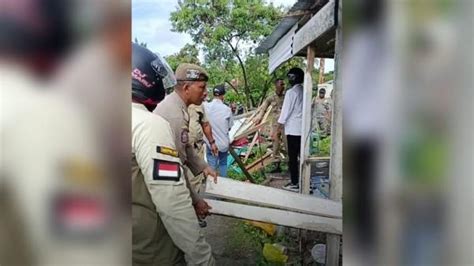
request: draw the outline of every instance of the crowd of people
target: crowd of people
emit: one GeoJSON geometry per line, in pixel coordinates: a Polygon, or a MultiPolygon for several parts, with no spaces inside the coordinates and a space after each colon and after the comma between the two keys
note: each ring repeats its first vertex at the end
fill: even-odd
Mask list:
{"type": "MultiPolygon", "coordinates": [[[[213,98],[210,102],[206,101],[208,96],[207,85],[210,76],[205,69],[195,64],[181,63],[174,72],[163,58],[144,47],[137,44],[132,44],[132,205],[133,231],[133,261],[135,265],[215,265],[215,260],[201,230],[206,226],[205,219],[212,207],[198,194],[207,177],[218,183],[218,177],[227,177],[227,160],[230,143],[229,133],[233,125],[233,111],[225,102],[226,89],[224,85],[219,85],[212,89],[213,98]]],[[[304,71],[299,68],[292,68],[287,75],[289,86],[285,94],[285,82],[282,78],[275,81],[275,94],[266,98],[253,120],[255,124],[261,123],[267,109],[271,106],[270,124],[273,147],[273,156],[277,164],[275,172],[281,171],[280,160],[282,141],[286,144],[289,160],[288,164],[291,180],[283,189],[299,192],[299,160],[302,130],[302,111],[304,71]]],[[[317,105],[321,102],[325,111],[327,103],[322,100],[325,92],[320,89],[319,96],[315,101],[317,105]]]]}

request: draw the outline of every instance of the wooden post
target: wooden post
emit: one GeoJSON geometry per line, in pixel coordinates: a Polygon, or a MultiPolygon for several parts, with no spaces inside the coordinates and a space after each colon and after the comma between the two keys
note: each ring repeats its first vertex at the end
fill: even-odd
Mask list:
{"type": "MultiPolygon", "coordinates": [[[[342,183],[343,177],[342,166],[343,162],[342,145],[342,91],[340,69],[342,46],[342,0],[336,0],[338,1],[336,13],[337,15],[336,41],[335,46],[335,74],[332,122],[332,130],[331,134],[332,138],[331,149],[330,178],[330,199],[337,201],[342,201],[342,183]]],[[[326,265],[331,266],[339,266],[340,242],[341,239],[339,235],[329,234],[327,236],[327,244],[326,265]]]]}
{"type": "Polygon", "coordinates": [[[253,178],[246,169],[244,164],[242,162],[239,157],[236,153],[232,147],[229,147],[229,152],[234,158],[237,163],[243,172],[246,177],[250,182],[255,183],[255,180],[253,178]]]}
{"type": "Polygon", "coordinates": [[[303,114],[302,121],[303,121],[301,138],[300,165],[300,192],[304,194],[309,194],[310,190],[310,165],[305,163],[307,158],[309,157],[309,149],[311,141],[311,127],[311,112],[312,90],[312,78],[311,74],[313,70],[315,54],[315,50],[314,47],[308,46],[307,51],[307,67],[305,73],[304,85],[303,98],[303,114]]]}
{"type": "MultiPolygon", "coordinates": [[[[309,145],[311,142],[311,121],[312,117],[311,113],[312,97],[312,73],[314,65],[315,49],[309,45],[307,48],[307,65],[304,78],[303,99],[302,128],[300,152],[300,178],[299,182],[300,188],[300,193],[306,194],[310,194],[310,179],[311,165],[306,163],[306,161],[309,156],[309,145]]],[[[303,254],[301,263],[305,264],[303,260],[306,243],[306,232],[299,230],[299,243],[300,253],[303,254]]]]}
{"type": "Polygon", "coordinates": [[[324,78],[325,64],[325,60],[324,58],[320,58],[319,75],[319,79],[318,84],[323,84],[324,82],[324,78]]]}

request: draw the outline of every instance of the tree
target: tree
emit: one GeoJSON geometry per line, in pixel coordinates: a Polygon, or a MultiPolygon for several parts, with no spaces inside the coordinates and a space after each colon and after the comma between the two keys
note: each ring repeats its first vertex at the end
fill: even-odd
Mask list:
{"type": "Polygon", "coordinates": [[[147,43],[145,42],[140,42],[135,36],[134,43],[135,43],[140,45],[146,48],[147,48],[147,43]]]}
{"type": "Polygon", "coordinates": [[[199,51],[196,45],[191,44],[186,44],[182,49],[181,47],[180,51],[172,55],[165,57],[166,60],[173,70],[176,70],[177,66],[182,63],[185,63],[200,64],[200,61],[198,57],[199,55],[199,51]]]}
{"type": "Polygon", "coordinates": [[[180,0],[176,11],[172,12],[170,18],[172,25],[174,31],[188,33],[196,44],[202,45],[206,60],[219,61],[220,64],[230,66],[229,61],[234,61],[239,66],[243,81],[244,92],[247,99],[247,106],[255,106],[256,102],[251,93],[249,81],[249,72],[245,63],[247,55],[251,54],[257,43],[263,40],[264,37],[268,36],[279,21],[279,16],[282,15],[282,8],[273,6],[273,4],[267,4],[262,0],[215,0],[211,1],[201,0],[180,0]]]}

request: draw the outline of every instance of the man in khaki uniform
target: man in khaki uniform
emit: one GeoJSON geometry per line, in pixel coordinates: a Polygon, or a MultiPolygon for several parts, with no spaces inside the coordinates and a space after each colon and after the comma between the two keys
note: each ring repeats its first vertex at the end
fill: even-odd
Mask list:
{"type": "MultiPolygon", "coordinates": [[[[189,130],[190,118],[188,112],[188,106],[192,104],[200,105],[205,98],[208,76],[207,72],[202,68],[196,65],[187,63],[178,65],[176,72],[177,83],[174,92],[167,96],[157,107],[153,112],[159,115],[169,122],[175,138],[175,142],[179,157],[186,167],[184,173],[188,183],[193,177],[202,173],[206,176],[210,175],[214,177],[214,181],[217,182],[217,174],[195,151],[189,140],[189,130]]],[[[189,186],[194,207],[201,219],[207,215],[199,215],[202,212],[206,213],[209,207],[205,201],[189,186]]]]}
{"type": "Polygon", "coordinates": [[[174,77],[171,70],[164,60],[143,47],[133,44],[132,49],[132,165],[132,185],[133,265],[215,265],[210,246],[205,240],[199,226],[196,214],[203,216],[207,215],[208,210],[193,208],[189,190],[186,186],[183,164],[178,155],[174,141],[174,135],[168,122],[160,116],[150,112],[164,96],[164,88],[172,86],[174,77]]]}
{"type": "Polygon", "coordinates": [[[277,120],[280,114],[284,98],[284,88],[285,84],[282,79],[277,79],[275,82],[275,93],[267,98],[262,104],[259,109],[259,110],[254,119],[255,124],[257,125],[261,123],[262,119],[270,107],[272,108],[270,112],[269,118],[271,131],[270,135],[273,141],[273,153],[272,157],[276,163],[276,168],[273,172],[281,172],[280,164],[281,158],[280,154],[281,148],[281,139],[282,133],[278,130],[279,126],[277,120]]]}
{"type": "MultiPolygon", "coordinates": [[[[202,105],[191,104],[188,108],[189,118],[190,116],[189,129],[189,141],[200,158],[204,159],[204,142],[203,135],[213,143],[211,148],[213,153],[217,154],[218,150],[216,145],[213,141],[212,130],[206,114],[202,105]]],[[[190,179],[190,184],[198,194],[204,178],[204,176],[202,173],[190,179]]],[[[205,95],[208,93],[206,91],[205,95]]]]}
{"type": "Polygon", "coordinates": [[[329,136],[331,132],[331,101],[325,97],[327,91],[323,88],[320,88],[318,92],[318,96],[314,99],[313,104],[314,108],[313,123],[316,127],[322,138],[329,136]]]}

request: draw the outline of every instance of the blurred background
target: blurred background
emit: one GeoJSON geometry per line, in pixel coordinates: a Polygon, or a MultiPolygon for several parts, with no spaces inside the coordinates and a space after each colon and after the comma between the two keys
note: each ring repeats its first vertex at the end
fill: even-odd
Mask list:
{"type": "Polygon", "coordinates": [[[472,118],[473,86],[473,1],[363,0],[343,1],[343,17],[344,51],[342,57],[342,74],[344,137],[344,238],[343,249],[345,265],[472,265],[474,261],[472,253],[474,245],[473,230],[469,228],[473,219],[473,147],[471,138],[473,130],[472,118]]]}
{"type": "MultiPolygon", "coordinates": [[[[129,265],[131,252],[130,195],[130,23],[131,2],[119,0],[0,0],[0,140],[0,265],[129,265]]],[[[344,109],[344,265],[473,265],[474,231],[470,227],[473,223],[473,106],[473,0],[343,0],[343,17],[344,49],[340,68],[344,109]]]]}
{"type": "Polygon", "coordinates": [[[131,228],[129,220],[130,182],[130,75],[131,6],[129,1],[81,0],[0,0],[0,62],[1,92],[0,131],[1,140],[0,175],[0,265],[130,265],[131,228]]]}

